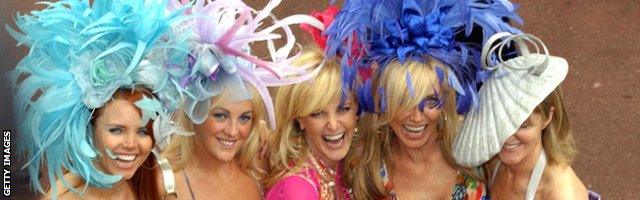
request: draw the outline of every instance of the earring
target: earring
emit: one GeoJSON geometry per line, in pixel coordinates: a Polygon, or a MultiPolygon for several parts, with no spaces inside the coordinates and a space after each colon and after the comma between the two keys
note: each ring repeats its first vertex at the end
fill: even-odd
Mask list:
{"type": "Polygon", "coordinates": [[[360,133],[358,132],[358,128],[355,128],[354,131],[353,141],[358,140],[360,136],[360,133]]]}

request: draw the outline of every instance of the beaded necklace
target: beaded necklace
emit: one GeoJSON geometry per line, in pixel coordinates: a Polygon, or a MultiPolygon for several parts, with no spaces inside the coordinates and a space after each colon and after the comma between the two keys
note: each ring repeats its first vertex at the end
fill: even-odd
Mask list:
{"type": "Polygon", "coordinates": [[[335,172],[326,166],[323,162],[318,160],[310,153],[308,155],[309,160],[312,165],[316,170],[319,176],[318,180],[320,184],[320,199],[325,200],[331,200],[338,199],[336,195],[333,188],[336,184],[335,183],[335,172]]]}

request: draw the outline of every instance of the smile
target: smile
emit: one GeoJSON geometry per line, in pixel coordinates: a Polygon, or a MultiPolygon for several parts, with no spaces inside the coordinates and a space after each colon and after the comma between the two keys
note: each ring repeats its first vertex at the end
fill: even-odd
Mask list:
{"type": "Polygon", "coordinates": [[[234,145],[237,141],[238,140],[231,140],[219,138],[217,138],[218,142],[224,147],[229,148],[233,147],[234,145]]]}
{"type": "Polygon", "coordinates": [[[132,168],[134,164],[134,162],[138,156],[137,154],[116,154],[116,158],[114,159],[116,162],[116,164],[119,168],[126,169],[132,168]]]}

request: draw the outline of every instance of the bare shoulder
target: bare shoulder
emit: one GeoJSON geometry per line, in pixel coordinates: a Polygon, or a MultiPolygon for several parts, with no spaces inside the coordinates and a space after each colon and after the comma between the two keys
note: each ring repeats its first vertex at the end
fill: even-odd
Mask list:
{"type": "Polygon", "coordinates": [[[83,186],[84,180],[83,182],[82,178],[72,173],[66,173],[63,177],[63,178],[66,183],[66,184],[61,180],[57,180],[55,184],[56,189],[55,193],[51,187],[48,192],[46,194],[43,199],[50,199],[55,196],[56,198],[61,199],[79,199],[78,195],[71,190],[66,186],[64,185],[67,185],[77,189],[78,188],[82,189],[81,186],[83,186]]]}
{"type": "Polygon", "coordinates": [[[588,192],[586,188],[570,166],[565,164],[561,164],[559,165],[549,166],[549,173],[546,173],[545,178],[548,182],[550,187],[547,191],[547,195],[551,199],[588,199],[588,192]]]}

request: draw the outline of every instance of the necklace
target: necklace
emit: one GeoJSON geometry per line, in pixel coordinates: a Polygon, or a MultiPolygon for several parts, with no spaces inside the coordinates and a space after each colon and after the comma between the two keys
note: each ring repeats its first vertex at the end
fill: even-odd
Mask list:
{"type": "Polygon", "coordinates": [[[333,187],[336,185],[334,180],[335,178],[335,172],[322,163],[322,161],[318,161],[310,152],[308,157],[311,163],[318,173],[319,177],[320,187],[321,191],[320,192],[320,199],[327,200],[331,200],[336,199],[336,196],[334,192],[333,187]]]}

